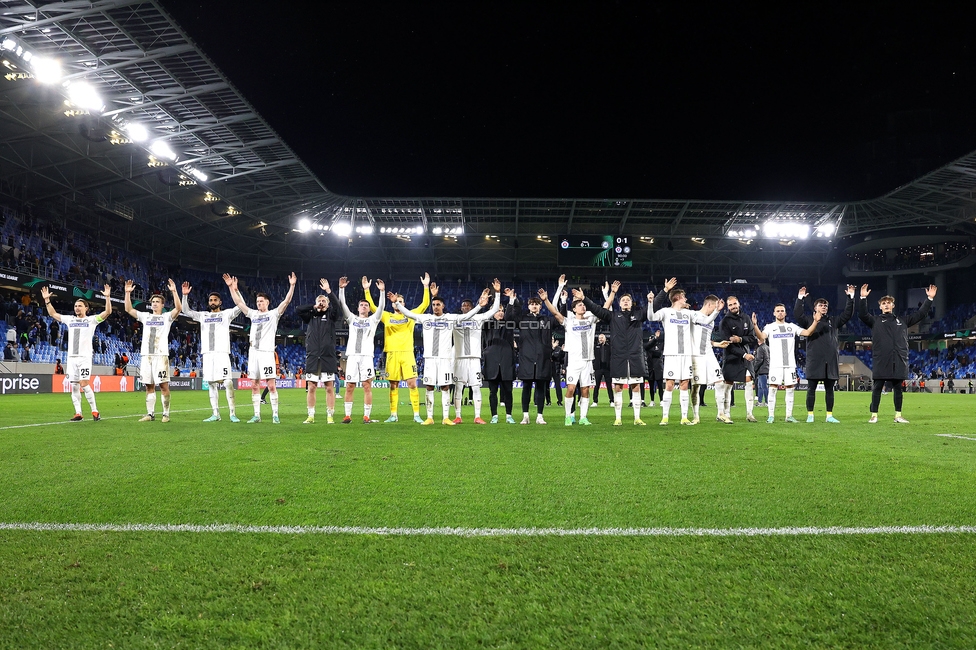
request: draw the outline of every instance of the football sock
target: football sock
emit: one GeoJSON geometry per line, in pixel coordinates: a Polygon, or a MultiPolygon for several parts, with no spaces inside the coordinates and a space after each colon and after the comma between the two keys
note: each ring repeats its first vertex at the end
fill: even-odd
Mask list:
{"type": "Polygon", "coordinates": [[[455,386],[454,397],[454,401],[455,413],[456,417],[461,417],[461,408],[463,397],[463,392],[464,386],[460,383],[456,383],[455,386]]]}
{"type": "Polygon", "coordinates": [[[567,397],[564,402],[565,417],[571,417],[573,413],[573,400],[567,397]]]}
{"type": "Polygon", "coordinates": [[[272,409],[272,413],[273,417],[278,417],[279,413],[279,398],[277,390],[272,391],[274,392],[270,392],[270,402],[272,409]]]}
{"type": "Polygon", "coordinates": [[[770,417],[774,416],[776,405],[776,396],[778,390],[776,386],[770,386],[768,390],[767,401],[768,409],[768,413],[770,417]]]}
{"type": "Polygon", "coordinates": [[[480,387],[478,387],[478,390],[473,392],[473,401],[474,405],[475,417],[477,419],[481,417],[481,412],[483,400],[480,387]]]}
{"type": "Polygon", "coordinates": [[[390,411],[391,415],[397,415],[398,399],[398,387],[392,386],[390,390],[390,411]]]}
{"type": "Polygon", "coordinates": [[[431,390],[427,390],[425,395],[426,399],[426,407],[428,419],[433,419],[434,409],[435,391],[431,390]]]}
{"type": "Polygon", "coordinates": [[[694,418],[697,419],[700,417],[700,401],[701,403],[699,386],[692,384],[690,396],[691,396],[693,408],[694,418]]]}
{"type": "Polygon", "coordinates": [[[252,404],[254,411],[254,416],[260,418],[261,405],[261,401],[260,394],[252,391],[252,404]]]}
{"type": "Polygon", "coordinates": [[[76,414],[81,413],[82,407],[81,396],[81,392],[79,384],[75,383],[71,383],[71,397],[74,408],[76,414]]]}
{"type": "Polygon", "coordinates": [[[230,415],[232,416],[236,416],[236,409],[235,390],[231,381],[229,380],[223,384],[230,415]]]}
{"type": "Polygon", "coordinates": [[[310,417],[314,417],[315,415],[315,407],[308,407],[307,412],[308,410],[308,416],[310,417]]]}
{"type": "Polygon", "coordinates": [[[673,390],[665,390],[664,396],[661,400],[661,403],[663,411],[663,418],[668,418],[673,398],[673,390]]]}
{"type": "Polygon", "coordinates": [[[726,386],[724,382],[715,383],[714,398],[717,410],[717,415],[721,416],[724,412],[726,386]]]}
{"type": "Polygon", "coordinates": [[[219,395],[219,386],[215,383],[210,383],[208,392],[213,414],[216,415],[219,413],[219,401],[218,403],[219,395]]]}
{"type": "Polygon", "coordinates": [[[622,391],[618,392],[612,392],[613,397],[615,416],[617,420],[621,419],[622,411],[622,402],[623,398],[622,391]]]}
{"type": "Polygon", "coordinates": [[[415,415],[419,415],[420,411],[420,404],[419,389],[415,387],[416,388],[409,388],[410,401],[412,406],[413,411],[415,415]]]}
{"type": "Polygon", "coordinates": [[[369,403],[368,404],[364,404],[364,417],[369,418],[371,414],[372,405],[373,404],[369,403]]]}
{"type": "Polygon", "coordinates": [[[162,397],[163,415],[168,417],[170,410],[170,396],[164,393],[162,397]]]}
{"type": "Polygon", "coordinates": [[[795,387],[786,387],[786,397],[785,401],[786,407],[786,417],[792,417],[793,413],[794,400],[795,396],[795,387]]]}
{"type": "Polygon", "coordinates": [[[686,389],[679,389],[679,400],[681,415],[682,419],[687,419],[689,403],[689,391],[686,389]]]}
{"type": "Polygon", "coordinates": [[[155,391],[151,392],[152,393],[147,392],[146,397],[147,414],[153,415],[155,413],[156,399],[156,395],[155,391]]]}
{"type": "Polygon", "coordinates": [[[640,393],[638,389],[634,388],[631,391],[631,405],[633,409],[634,413],[634,420],[640,419],[640,414],[641,404],[640,393]]]}
{"type": "Polygon", "coordinates": [[[353,409],[353,402],[349,401],[343,401],[344,411],[344,415],[347,417],[351,417],[353,409]]]}
{"type": "Polygon", "coordinates": [[[579,403],[580,415],[581,419],[587,417],[589,404],[589,398],[585,397],[580,397],[579,403]]]}
{"type": "Polygon", "coordinates": [[[730,416],[732,397],[733,397],[734,385],[726,384],[726,388],[724,404],[724,413],[730,416]]]}
{"type": "Polygon", "coordinates": [[[442,418],[445,419],[449,418],[450,408],[451,404],[450,393],[449,391],[441,391],[442,395],[442,418]]]}
{"type": "Polygon", "coordinates": [[[754,400],[753,382],[749,381],[745,383],[745,397],[746,411],[748,416],[753,416],[754,400]]]}

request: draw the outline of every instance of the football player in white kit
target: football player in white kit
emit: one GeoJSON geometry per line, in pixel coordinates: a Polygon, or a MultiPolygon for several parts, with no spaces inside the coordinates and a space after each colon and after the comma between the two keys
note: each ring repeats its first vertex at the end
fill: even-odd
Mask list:
{"type": "MultiPolygon", "coordinates": [[[[230,421],[234,423],[241,422],[236,415],[235,395],[230,360],[230,324],[242,311],[236,306],[228,310],[222,310],[222,301],[219,293],[211,292],[208,296],[208,311],[194,311],[189,308],[187,297],[193,289],[188,282],[182,282],[182,313],[200,323],[200,335],[202,359],[202,377],[208,386],[212,415],[203,421],[214,422],[221,420],[218,406],[219,402],[219,390],[224,389],[228,405],[230,421]]],[[[231,276],[224,274],[225,283],[229,282],[231,276]]]]}
{"type": "MultiPolygon", "coordinates": [[[[339,303],[349,327],[349,334],[346,351],[347,357],[345,375],[344,424],[350,424],[353,406],[353,396],[356,385],[361,384],[364,390],[364,410],[363,423],[376,422],[370,419],[372,404],[372,381],[375,377],[374,360],[374,340],[377,328],[382,318],[385,305],[385,284],[383,280],[375,280],[380,296],[375,314],[370,315],[370,304],[365,298],[358,303],[358,315],[353,314],[348,307],[345,298],[345,288],[349,282],[347,277],[341,277],[338,282],[339,290],[339,303]]],[[[368,292],[372,282],[365,278],[363,282],[364,291],[368,292]]]]}
{"type": "Polygon", "coordinates": [[[815,310],[811,327],[804,329],[793,323],[786,322],[786,308],[784,304],[777,304],[774,308],[775,321],[768,324],[760,330],[754,313],[752,317],[755,331],[759,343],[768,342],[770,358],[769,369],[768,423],[773,423],[777,389],[786,389],[786,422],[796,423],[797,421],[793,416],[794,390],[798,380],[795,352],[795,347],[798,336],[808,336],[812,334],[821,318],[821,314],[815,310]]]}
{"type": "MultiPolygon", "coordinates": [[[[543,288],[538,292],[547,308],[564,328],[565,336],[563,348],[567,355],[566,372],[566,393],[564,397],[565,417],[565,426],[572,426],[576,421],[573,410],[574,396],[578,386],[581,392],[579,403],[580,415],[579,424],[585,426],[591,425],[587,417],[588,413],[590,390],[595,385],[595,374],[593,368],[594,349],[596,324],[599,320],[595,315],[587,311],[582,299],[575,299],[572,304],[572,311],[564,316],[548,299],[548,295],[543,288]]],[[[560,275],[556,296],[561,295],[565,282],[565,275],[560,275]]]]}
{"type": "Polygon", "coordinates": [[[289,289],[285,298],[274,310],[270,309],[270,296],[261,292],[257,293],[256,301],[257,309],[252,309],[247,306],[239,290],[237,278],[232,276],[229,282],[225,279],[230,289],[232,298],[243,314],[251,320],[249,353],[248,360],[248,375],[252,381],[252,403],[255,413],[248,423],[261,423],[260,406],[261,380],[266,379],[269,390],[274,424],[280,424],[276,384],[275,339],[278,321],[290,302],[294,293],[297,277],[293,272],[288,276],[289,289]]]}
{"type": "MultiPolygon", "coordinates": [[[[723,347],[728,344],[724,342],[713,343],[712,336],[714,329],[714,321],[704,324],[692,324],[693,352],[692,356],[693,374],[691,385],[691,396],[693,404],[693,413],[692,424],[698,424],[700,420],[700,386],[713,386],[720,382],[724,382],[721,368],[713,351],[713,347],[723,347]]],[[[720,313],[724,306],[724,301],[714,294],[710,294],[702,301],[702,314],[720,313]]]]}
{"type": "Polygon", "coordinates": [[[688,418],[689,394],[689,384],[694,375],[693,355],[695,351],[692,330],[694,325],[710,325],[719,313],[717,309],[710,312],[689,310],[685,292],[681,289],[673,289],[667,294],[672,305],[652,313],[652,295],[648,297],[648,319],[663,323],[665,343],[663,355],[664,359],[665,394],[662,401],[663,415],[660,423],[663,427],[668,424],[674,386],[678,381],[680,393],[681,425],[692,425],[693,421],[688,418]]]}
{"type": "MultiPolygon", "coordinates": [[[[501,287],[500,281],[496,278],[493,282],[495,297],[491,310],[468,317],[474,305],[469,299],[461,302],[462,319],[457,322],[453,332],[455,357],[454,372],[455,390],[454,394],[455,416],[454,424],[462,424],[461,410],[464,387],[471,387],[475,415],[474,424],[487,424],[481,417],[482,397],[481,393],[482,379],[481,355],[482,351],[481,336],[483,323],[494,315],[500,307],[501,287]]],[[[479,299],[479,308],[483,309],[488,306],[489,290],[485,289],[479,299]]]]}
{"type": "Polygon", "coordinates": [[[431,301],[432,314],[417,314],[404,307],[402,300],[394,304],[395,309],[422,325],[424,344],[424,367],[422,379],[426,389],[427,418],[423,424],[431,426],[434,422],[433,418],[435,395],[435,390],[439,388],[442,394],[442,424],[454,427],[454,421],[449,418],[450,401],[449,390],[454,381],[453,329],[458,321],[470,318],[481,311],[480,304],[465,314],[444,314],[444,300],[435,296],[431,301]]]}
{"type": "Polygon", "coordinates": [[[97,408],[94,393],[90,385],[93,355],[92,341],[96,326],[107,318],[112,312],[110,297],[110,285],[104,285],[103,293],[106,304],[105,309],[101,314],[88,316],[89,304],[86,300],[79,298],[74,302],[74,315],[61,315],[56,312],[51,303],[52,293],[47,285],[41,287],[41,293],[49,316],[63,325],[67,330],[68,341],[67,364],[65,381],[70,383],[71,398],[75,409],[75,414],[70,421],[79,421],[83,420],[81,396],[83,392],[90,407],[93,420],[98,421],[100,417],[97,408]]]}
{"type": "Polygon", "coordinates": [[[170,405],[168,340],[171,326],[181,310],[181,301],[175,282],[168,278],[167,285],[173,295],[174,309],[164,312],[165,300],[161,294],[154,294],[149,301],[151,312],[141,312],[134,309],[131,300],[131,294],[135,287],[133,280],[127,280],[125,284],[125,311],[143,325],[140,370],[141,379],[146,389],[146,399],[147,413],[138,421],[143,422],[155,420],[156,393],[155,386],[159,384],[162,394],[163,413],[162,422],[169,422],[170,405]]]}

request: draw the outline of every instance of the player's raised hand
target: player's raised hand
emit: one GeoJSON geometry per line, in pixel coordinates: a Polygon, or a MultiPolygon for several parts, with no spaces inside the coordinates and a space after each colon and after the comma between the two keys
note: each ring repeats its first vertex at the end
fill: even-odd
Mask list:
{"type": "Polygon", "coordinates": [[[614,281],[611,286],[611,293],[617,293],[621,285],[620,281],[614,281]]]}
{"type": "Polygon", "coordinates": [[[676,276],[666,280],[664,284],[664,290],[669,293],[677,284],[677,280],[676,276]]]}
{"type": "Polygon", "coordinates": [[[439,290],[439,286],[435,283],[431,282],[430,285],[430,291],[431,297],[437,297],[439,290]]]}
{"type": "Polygon", "coordinates": [[[495,292],[500,292],[501,290],[501,284],[499,279],[495,278],[492,283],[492,287],[495,292]]]}
{"type": "Polygon", "coordinates": [[[330,289],[330,285],[328,280],[324,278],[321,278],[319,282],[320,286],[320,288],[328,293],[331,293],[330,289]]]}
{"type": "Polygon", "coordinates": [[[175,292],[177,291],[177,287],[174,281],[170,278],[167,281],[167,287],[171,292],[175,292]]]}
{"type": "Polygon", "coordinates": [[[111,287],[109,284],[105,284],[103,288],[103,294],[102,292],[103,297],[108,298],[110,297],[111,293],[111,287]]]}
{"type": "Polygon", "coordinates": [[[849,297],[853,299],[855,294],[856,289],[857,288],[853,285],[848,284],[845,292],[849,297]]]}
{"type": "Polygon", "coordinates": [[[544,301],[548,300],[548,295],[547,291],[543,288],[539,288],[537,292],[540,298],[544,301]]]}
{"type": "Polygon", "coordinates": [[[127,293],[131,293],[133,290],[134,292],[135,284],[131,279],[127,280],[126,280],[124,288],[126,294],[127,293]]]}
{"type": "Polygon", "coordinates": [[[512,300],[514,299],[516,295],[513,289],[509,288],[505,288],[503,292],[505,296],[512,300]]]}
{"type": "Polygon", "coordinates": [[[391,291],[386,293],[386,297],[387,295],[387,300],[392,304],[397,302],[398,300],[398,296],[394,293],[391,291]]]}
{"type": "Polygon", "coordinates": [[[47,285],[43,285],[40,290],[42,298],[46,301],[50,299],[53,294],[51,292],[47,285]]]}
{"type": "Polygon", "coordinates": [[[365,290],[369,289],[372,283],[366,276],[362,276],[361,281],[362,288],[365,290]]]}
{"type": "Polygon", "coordinates": [[[724,309],[725,305],[725,300],[720,298],[718,301],[716,309],[720,312],[724,309]]]}
{"type": "Polygon", "coordinates": [[[868,284],[863,284],[860,289],[860,298],[863,299],[867,298],[870,293],[870,289],[868,288],[868,284]]]}
{"type": "Polygon", "coordinates": [[[340,289],[343,289],[347,286],[349,282],[347,277],[345,276],[341,276],[338,281],[338,285],[340,289]]]}
{"type": "Polygon", "coordinates": [[[798,299],[804,299],[808,295],[805,286],[801,286],[798,292],[798,299]]]}
{"type": "Polygon", "coordinates": [[[561,274],[558,279],[558,284],[561,285],[565,285],[566,281],[566,276],[565,274],[561,274]]]}
{"type": "Polygon", "coordinates": [[[937,288],[934,284],[929,286],[925,290],[926,295],[930,300],[934,300],[937,292],[937,288]]]}
{"type": "Polygon", "coordinates": [[[288,277],[289,283],[292,286],[296,285],[297,281],[297,277],[295,273],[293,272],[291,273],[290,273],[288,277]]]}
{"type": "Polygon", "coordinates": [[[610,286],[609,282],[605,281],[602,286],[602,290],[604,294],[609,294],[610,292],[610,286]]]}
{"type": "Polygon", "coordinates": [[[479,306],[483,307],[487,306],[489,299],[490,292],[487,288],[482,293],[479,299],[479,306]]]}
{"type": "Polygon", "coordinates": [[[751,317],[752,322],[755,327],[759,327],[758,326],[757,316],[755,312],[752,312],[751,317]]]}
{"type": "Polygon", "coordinates": [[[646,297],[649,304],[653,302],[654,295],[655,295],[653,291],[649,291],[646,297]]]}
{"type": "Polygon", "coordinates": [[[573,296],[574,300],[582,300],[584,296],[582,291],[578,288],[574,288],[572,291],[573,296]]]}
{"type": "Polygon", "coordinates": [[[425,273],[424,276],[421,277],[421,281],[424,286],[429,286],[430,284],[430,277],[429,273],[425,273]]]}
{"type": "Polygon", "coordinates": [[[185,296],[189,295],[192,289],[192,287],[189,282],[185,281],[182,284],[182,295],[185,296]]]}
{"type": "Polygon", "coordinates": [[[382,279],[377,279],[376,281],[376,285],[379,292],[382,293],[385,291],[385,283],[382,279]]]}

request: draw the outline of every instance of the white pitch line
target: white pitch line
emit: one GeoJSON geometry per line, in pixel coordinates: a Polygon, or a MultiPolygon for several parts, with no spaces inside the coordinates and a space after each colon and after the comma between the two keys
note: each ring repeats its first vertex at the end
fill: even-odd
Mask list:
{"type": "Polygon", "coordinates": [[[969,437],[956,435],[952,434],[934,434],[941,437],[945,437],[975,441],[976,441],[976,438],[969,437]]]}
{"type": "MultiPolygon", "coordinates": [[[[77,423],[70,420],[62,420],[54,422],[38,423],[18,425],[13,425],[0,427],[0,431],[5,430],[36,427],[69,424],[76,425],[77,423]]],[[[103,420],[123,419],[137,417],[141,417],[145,414],[135,414],[133,415],[128,415],[105,417],[99,418],[103,420]]],[[[195,408],[197,409],[175,410],[170,413],[185,413],[199,411],[210,411],[210,408],[195,408]]]]}
{"type": "Polygon", "coordinates": [[[739,537],[891,535],[950,534],[976,534],[976,526],[926,526],[832,527],[731,528],[580,528],[571,529],[549,528],[380,527],[323,526],[256,526],[225,524],[202,525],[186,524],[112,524],[33,523],[0,523],[0,530],[51,532],[121,532],[276,534],[285,535],[346,535],[475,537],[739,537]]]}

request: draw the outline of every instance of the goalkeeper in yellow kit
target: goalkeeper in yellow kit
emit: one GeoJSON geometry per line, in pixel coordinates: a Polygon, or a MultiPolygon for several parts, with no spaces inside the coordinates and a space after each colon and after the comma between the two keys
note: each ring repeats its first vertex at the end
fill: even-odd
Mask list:
{"type": "MultiPolygon", "coordinates": [[[[414,415],[414,421],[422,424],[424,420],[420,417],[420,402],[417,384],[417,364],[414,352],[414,332],[415,322],[398,312],[383,311],[381,320],[384,326],[384,351],[386,355],[386,370],[390,386],[390,416],[385,422],[398,422],[398,388],[401,380],[406,380],[409,388],[410,399],[414,415]]],[[[429,306],[431,294],[429,273],[421,279],[424,286],[423,300],[417,308],[411,311],[422,314],[429,306]]],[[[362,280],[365,295],[370,307],[371,313],[376,311],[376,306],[368,290],[369,280],[364,276],[362,280]]],[[[387,297],[391,305],[403,297],[391,293],[387,297]]]]}

